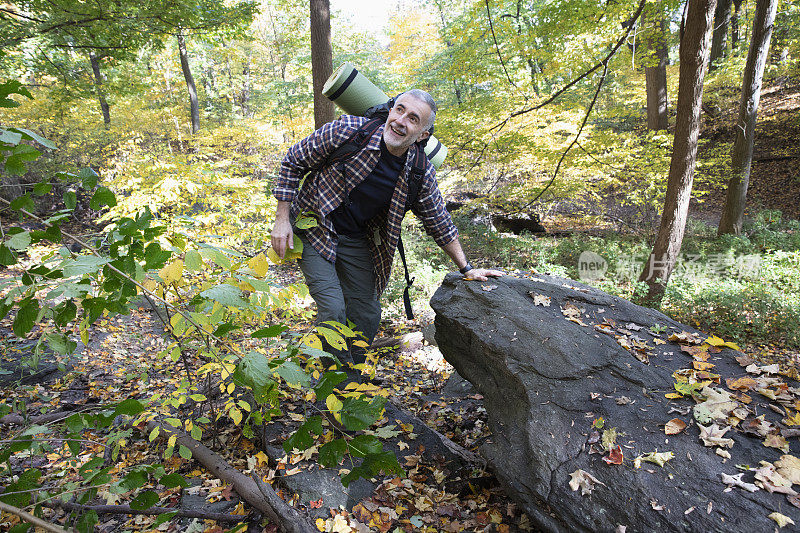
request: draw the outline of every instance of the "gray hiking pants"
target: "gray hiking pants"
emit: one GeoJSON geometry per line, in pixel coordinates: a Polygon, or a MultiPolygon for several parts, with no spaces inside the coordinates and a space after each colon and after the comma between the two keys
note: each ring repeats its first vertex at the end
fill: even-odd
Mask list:
{"type": "MultiPolygon", "coordinates": [[[[368,344],[374,339],[380,323],[381,309],[375,285],[375,276],[372,258],[366,237],[359,238],[342,235],[338,236],[337,258],[334,264],[321,257],[318,253],[301,234],[303,250],[299,265],[304,275],[309,291],[317,306],[317,315],[316,322],[334,321],[344,324],[349,320],[355,324],[354,330],[361,333],[368,344]]],[[[351,347],[350,353],[336,350],[326,345],[325,350],[336,355],[343,361],[352,360],[357,364],[365,361],[364,350],[357,347],[351,347]]],[[[348,339],[350,345],[355,339],[348,339]]]]}

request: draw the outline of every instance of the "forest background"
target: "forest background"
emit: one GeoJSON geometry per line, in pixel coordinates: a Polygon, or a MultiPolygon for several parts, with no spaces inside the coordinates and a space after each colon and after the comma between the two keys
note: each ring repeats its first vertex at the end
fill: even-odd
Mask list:
{"type": "MultiPolygon", "coordinates": [[[[315,360],[321,337],[334,344],[353,334],[345,327],[311,328],[308,294],[290,266],[273,265],[267,249],[276,201],[268,192],[285,149],[315,129],[310,4],[293,0],[161,2],[34,0],[0,3],[3,171],[3,239],[0,260],[5,266],[2,305],[8,350],[23,338],[33,368],[46,353],[60,354],[65,370],[96,322],[126,311],[135,296],[145,294],[164,311],[170,330],[161,358],[181,365],[187,376],[161,398],[142,398],[110,412],[134,417],[129,427],[145,427],[159,414],[198,439],[225,415],[247,434],[280,412],[281,399],[297,386],[306,392],[321,374],[315,360]],[[256,401],[243,400],[234,384],[254,392],[256,401]],[[224,390],[223,399],[208,400],[209,387],[224,390]],[[258,352],[270,356],[267,368],[256,362],[258,352]],[[198,404],[187,417],[186,397],[198,404]]],[[[752,352],[793,366],[800,346],[800,227],[796,191],[800,191],[797,145],[800,132],[800,7],[791,2],[718,1],[703,53],[709,60],[698,107],[699,144],[689,172],[691,201],[665,276],[647,276],[669,204],[681,59],[681,39],[698,24],[691,5],[677,1],[646,2],[397,1],[383,35],[355,26],[343,13],[330,13],[332,66],[348,61],[389,95],[414,86],[430,91],[439,104],[435,134],[450,150],[437,176],[442,190],[459,207],[453,214],[473,262],[514,271],[533,269],[584,280],[614,294],[659,307],[673,317],[747,346],[752,352]],[[744,74],[759,23],[759,6],[774,10],[771,40],[766,41],[762,96],[752,180],[764,184],[744,207],[744,221],[724,227],[728,181],[742,172],[734,158],[744,74]],[[491,224],[498,219],[540,219],[554,236],[504,233],[491,224]],[[579,258],[589,251],[605,260],[604,276],[582,273],[579,258]]],[[[426,301],[452,266],[410,215],[403,234],[416,280],[415,308],[423,323],[432,319],[426,301]]],[[[27,407],[41,392],[16,385],[5,389],[0,414],[33,415],[27,407]]],[[[404,280],[398,267],[383,299],[386,317],[400,324],[404,280]]],[[[29,453],[50,454],[55,448],[29,426],[14,435],[29,453]]],[[[82,501],[91,501],[105,478],[92,469],[82,472],[82,501]]],[[[357,453],[344,436],[329,442],[327,464],[357,453]]],[[[361,422],[376,422],[382,405],[376,397],[353,397],[367,413],[361,422]]],[[[92,426],[108,431],[109,420],[84,416],[69,431],[76,436],[92,426]]],[[[13,446],[5,475],[20,487],[24,463],[11,464],[13,446]]],[[[400,468],[384,456],[358,475],[400,468]]],[[[164,453],[192,456],[171,438],[164,453]]],[[[19,507],[43,508],[35,502],[13,500],[19,507]]],[[[346,413],[349,407],[331,403],[329,411],[346,413]]],[[[42,471],[24,483],[43,483],[42,471]]]]}

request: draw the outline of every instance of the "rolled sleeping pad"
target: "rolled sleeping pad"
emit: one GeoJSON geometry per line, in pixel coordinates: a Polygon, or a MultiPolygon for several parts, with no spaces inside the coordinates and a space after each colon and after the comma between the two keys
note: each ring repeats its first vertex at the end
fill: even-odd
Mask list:
{"type": "MultiPolygon", "coordinates": [[[[322,94],[331,100],[346,113],[352,115],[363,116],[369,108],[388,101],[389,97],[362,74],[348,61],[337,68],[323,86],[322,94]]],[[[448,150],[441,142],[432,135],[425,146],[425,151],[429,159],[435,168],[439,167],[446,157],[448,150]]]]}

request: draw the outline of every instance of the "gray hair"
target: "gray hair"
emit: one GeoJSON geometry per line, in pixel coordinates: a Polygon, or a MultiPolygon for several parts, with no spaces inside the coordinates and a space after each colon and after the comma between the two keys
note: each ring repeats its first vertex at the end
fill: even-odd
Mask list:
{"type": "Polygon", "coordinates": [[[425,129],[428,130],[434,125],[436,115],[438,107],[432,96],[427,92],[423,90],[414,88],[403,93],[401,95],[407,94],[412,96],[428,105],[431,110],[429,121],[425,129]]]}

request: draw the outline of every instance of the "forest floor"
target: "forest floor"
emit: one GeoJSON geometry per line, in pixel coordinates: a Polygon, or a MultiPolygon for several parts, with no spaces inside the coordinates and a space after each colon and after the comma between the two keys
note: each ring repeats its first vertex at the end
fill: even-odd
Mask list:
{"type": "MultiPolygon", "coordinates": [[[[328,531],[350,531],[349,524],[362,531],[418,530],[424,526],[445,531],[528,531],[531,523],[504,492],[496,478],[489,470],[477,469],[454,490],[441,470],[420,451],[419,461],[403,465],[411,475],[407,484],[392,478],[382,485],[382,489],[351,509],[331,509],[321,525],[328,531]]],[[[152,315],[137,309],[132,315],[105,319],[94,328],[93,339],[77,360],[72,361],[74,379],[66,382],[58,372],[49,373],[21,388],[0,387],[0,398],[19,398],[26,402],[29,414],[59,408],[111,402],[152,393],[157,389],[170,386],[175,372],[156,355],[164,343],[152,315]]],[[[417,415],[425,423],[464,448],[473,450],[490,436],[480,395],[471,391],[455,396],[443,393],[453,371],[436,348],[420,337],[421,323],[386,321],[379,336],[409,339],[408,345],[385,355],[375,373],[393,401],[417,415]]],[[[800,83],[785,83],[765,88],[762,96],[746,215],[761,209],[777,209],[787,218],[800,218],[800,121],[796,120],[800,101],[800,83]]],[[[239,504],[230,490],[191,460],[175,456],[166,462],[197,482],[193,495],[202,497],[199,506],[217,504],[215,511],[247,513],[249,508],[239,504]]],[[[231,465],[242,470],[253,469],[253,457],[258,457],[256,444],[228,428],[222,440],[227,444],[216,448],[231,465]]],[[[702,137],[714,142],[733,142],[735,106],[718,113],[705,115],[702,137]]],[[[692,200],[690,215],[715,226],[724,202],[725,184],[713,189],[704,203],[692,200]]],[[[155,517],[116,515],[103,515],[98,531],[149,530],[155,517]]],[[[139,438],[121,457],[120,469],[126,462],[159,462],[162,449],[139,438]]],[[[158,527],[163,531],[223,531],[214,522],[175,520],[158,527]]],[[[23,355],[31,346],[23,341],[17,350],[3,352],[4,364],[23,355]]],[[[168,505],[179,505],[186,495],[179,490],[161,496],[168,505]]],[[[763,348],[742,346],[744,352],[764,360],[763,348]]],[[[8,317],[0,326],[0,334],[11,339],[8,317]]],[[[283,493],[286,500],[304,508],[295,494],[283,493]]],[[[300,273],[289,268],[282,273],[296,279],[300,273]]],[[[264,468],[279,470],[279,464],[265,462],[264,468]]],[[[294,469],[284,464],[284,477],[294,469]]],[[[64,519],[64,514],[54,514],[52,520],[64,519]]],[[[775,354],[774,359],[780,362],[785,354],[775,354]]],[[[55,360],[43,361],[53,369],[55,360]]],[[[251,531],[262,530],[253,524],[251,531]]]]}
{"type": "MultiPolygon", "coordinates": [[[[762,92],[758,113],[752,166],[745,215],[750,216],[762,209],[780,210],[785,218],[800,219],[800,118],[797,111],[800,107],[800,81],[783,79],[766,86],[762,92]]],[[[738,102],[729,95],[721,106],[715,106],[711,114],[704,112],[701,139],[709,139],[708,149],[712,149],[717,142],[733,143],[735,139],[735,124],[738,113],[738,102]]],[[[727,183],[722,183],[708,191],[711,195],[701,203],[697,201],[699,194],[705,192],[702,187],[695,188],[690,208],[690,216],[704,220],[713,226],[717,225],[724,205],[727,183]]],[[[738,96],[738,90],[733,93],[738,96]]]]}

